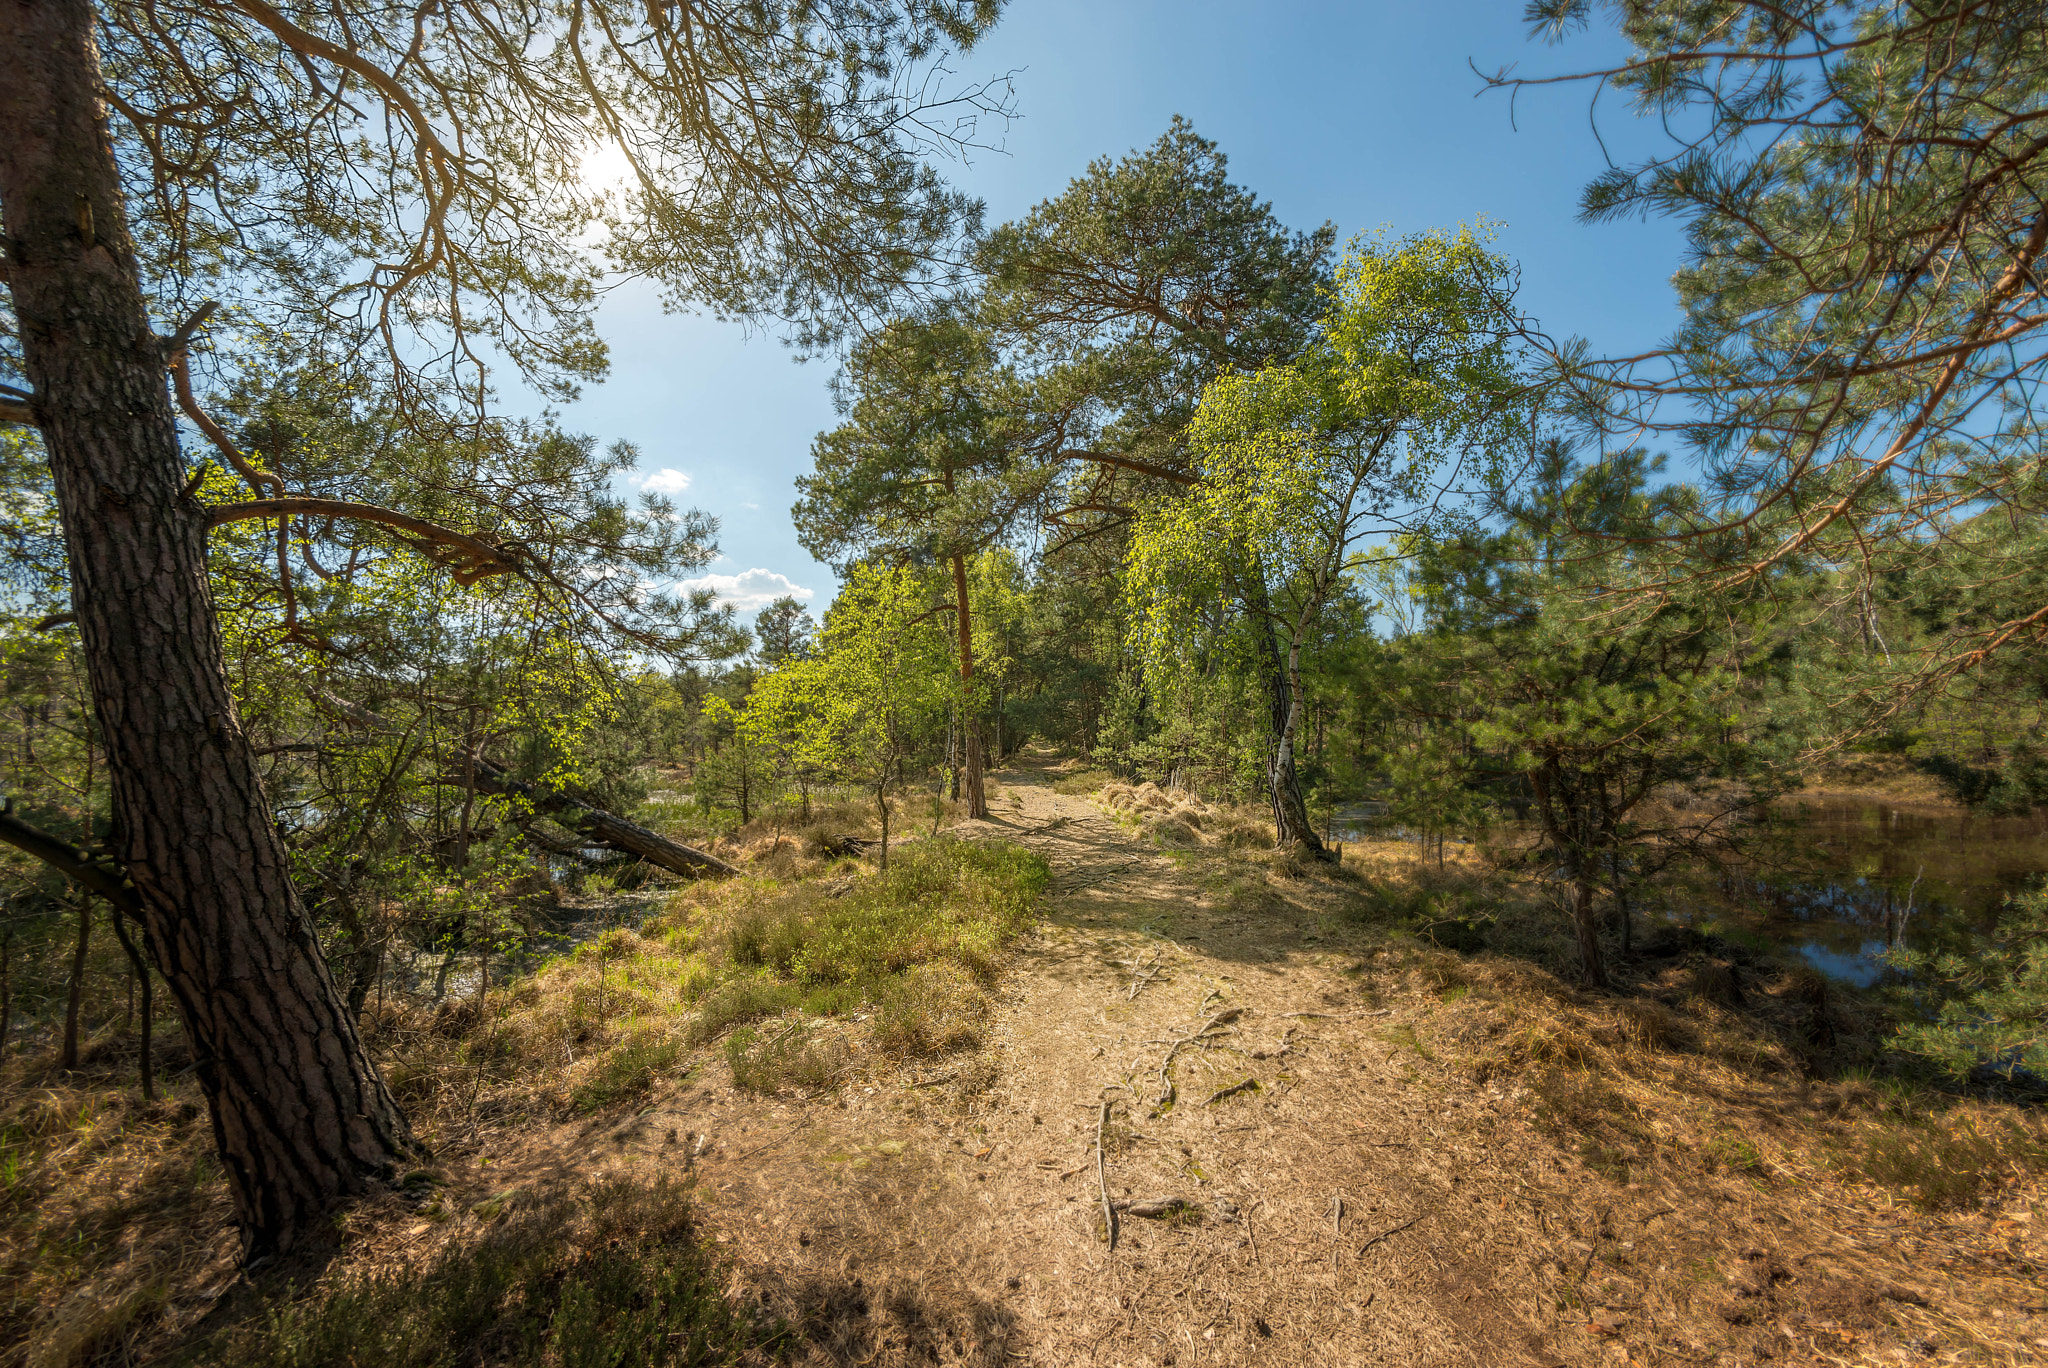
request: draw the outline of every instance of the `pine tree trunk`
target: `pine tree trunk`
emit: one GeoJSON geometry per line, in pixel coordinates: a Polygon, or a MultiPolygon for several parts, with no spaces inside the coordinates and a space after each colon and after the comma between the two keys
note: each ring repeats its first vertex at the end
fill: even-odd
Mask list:
{"type": "Polygon", "coordinates": [[[130,964],[140,989],[139,1066],[140,1088],[145,1101],[155,1101],[152,1047],[154,1002],[153,989],[149,965],[128,931],[121,910],[110,908],[110,919],[117,938],[130,964]]]}
{"type": "Polygon", "coordinates": [[[1599,939],[1599,926],[1595,903],[1595,888],[1591,879],[1581,874],[1573,883],[1573,918],[1583,981],[1590,986],[1604,989],[1610,986],[1599,939]]]}
{"type": "Polygon", "coordinates": [[[66,1011],[60,1053],[59,1067],[68,1071],[77,1068],[79,1063],[79,1031],[91,928],[92,898],[84,894],[78,901],[78,931],[67,984],[66,1011]]]}
{"type": "Polygon", "coordinates": [[[967,815],[970,819],[984,819],[988,817],[978,721],[973,705],[973,650],[969,595],[963,556],[955,554],[951,560],[956,593],[956,619],[958,624],[962,690],[961,724],[967,815]]]}
{"type": "Polygon", "coordinates": [[[227,682],[205,563],[205,513],[180,496],[185,477],[158,339],[151,332],[99,89],[92,9],[87,0],[0,0],[0,203],[9,254],[8,272],[36,417],[55,479],[76,613],[111,778],[116,853],[139,892],[147,947],[175,999],[193,1049],[249,1258],[288,1248],[339,1200],[360,1192],[415,1151],[408,1127],[361,1043],[288,876],[288,862],[227,682]]]}

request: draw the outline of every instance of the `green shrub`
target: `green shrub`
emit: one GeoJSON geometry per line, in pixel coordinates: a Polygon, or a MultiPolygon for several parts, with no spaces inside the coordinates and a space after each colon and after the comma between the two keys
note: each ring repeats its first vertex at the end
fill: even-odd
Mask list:
{"type": "Polygon", "coordinates": [[[710,992],[703,998],[687,1032],[689,1043],[695,1046],[713,1040],[732,1027],[780,1014],[800,1004],[804,995],[797,985],[780,982],[757,974],[748,977],[729,980],[710,992]]]}
{"type": "Polygon", "coordinates": [[[1927,1059],[1940,1069],[1960,1078],[1982,1068],[2009,1076],[2022,1072],[2038,1077],[2048,1074],[2048,1035],[2040,1027],[2048,1017],[2048,885],[2008,897],[1991,944],[1968,955],[1898,951],[1890,957],[1895,964],[1919,974],[1944,997],[1935,1020],[1904,1025],[1893,1040],[1899,1048],[1927,1059]]]}
{"type": "Polygon", "coordinates": [[[847,1054],[840,1041],[819,1039],[797,1023],[778,1031],[766,1032],[751,1026],[738,1028],[726,1038],[724,1050],[736,1087],[766,1094],[787,1086],[818,1090],[834,1082],[847,1061],[847,1054]]]}
{"type": "Polygon", "coordinates": [[[891,1056],[910,1058],[924,1057],[971,1047],[979,1043],[981,1028],[989,1012],[989,999],[964,970],[951,964],[918,965],[880,992],[872,1028],[877,1047],[891,1056]]]}

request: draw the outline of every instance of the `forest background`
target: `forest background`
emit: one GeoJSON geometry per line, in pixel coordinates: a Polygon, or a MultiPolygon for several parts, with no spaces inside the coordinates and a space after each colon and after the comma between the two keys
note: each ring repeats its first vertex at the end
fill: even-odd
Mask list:
{"type": "MultiPolygon", "coordinates": [[[[157,11],[25,6],[2,123],[30,131],[0,163],[9,240],[4,433],[6,910],[0,1044],[71,1070],[116,1019],[147,1034],[164,984],[206,1098],[251,1258],[287,1250],[333,1203],[406,1165],[418,1145],[360,1038],[373,993],[442,991],[465,958],[484,983],[538,935],[531,907],[563,878],[732,875],[736,832],[800,831],[887,859],[904,830],[986,815],[985,770],[1028,744],[1057,748],[1115,777],[1260,809],[1273,843],[1321,859],[1330,809],[1368,799],[1425,843],[1520,831],[1512,857],[1562,889],[1580,977],[1600,987],[1662,870],[1736,854],[1805,763],[1849,747],[1898,756],[1994,810],[2043,806],[2039,380],[2048,32],[2036,5],[1533,6],[1531,24],[1644,141],[1582,190],[1584,218],[1669,220],[1680,317],[1666,342],[1638,350],[1565,336],[1502,227],[1476,211],[1406,232],[1287,223],[1187,119],[1087,165],[1035,206],[996,222],[935,168],[993,141],[1024,77],[976,80],[993,4],[732,11],[710,35],[635,14],[662,65],[576,27],[506,65],[472,40],[507,41],[487,13],[371,23],[342,6],[292,18],[252,0],[206,7],[174,43],[157,11]],[[813,439],[789,525],[840,585],[829,606],[783,595],[743,618],[715,574],[719,521],[678,501],[688,479],[497,392],[512,377],[562,407],[607,373],[594,304],[622,274],[674,306],[762,324],[832,367],[833,418],[813,439]]],[[[1993,935],[1916,966],[1930,987],[1897,1043],[1960,1077],[2041,1066],[2043,903],[2030,898],[1993,935]]],[[[1532,97],[1503,72],[1494,109],[1532,97]]]]}

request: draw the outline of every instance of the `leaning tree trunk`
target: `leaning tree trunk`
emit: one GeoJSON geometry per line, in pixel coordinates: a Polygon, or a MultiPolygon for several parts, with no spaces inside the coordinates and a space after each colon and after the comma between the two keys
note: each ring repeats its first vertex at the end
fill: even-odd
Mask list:
{"type": "Polygon", "coordinates": [[[956,618],[958,625],[962,692],[961,721],[966,800],[970,819],[986,819],[988,814],[985,792],[979,723],[973,703],[974,666],[969,594],[963,556],[956,554],[951,558],[956,594],[956,618]]]}
{"type": "Polygon", "coordinates": [[[160,341],[151,332],[105,117],[89,0],[0,0],[0,210],[8,246],[7,275],[62,518],[73,599],[112,783],[115,852],[138,892],[149,952],[176,1000],[198,1067],[249,1258],[288,1248],[339,1200],[363,1191],[415,1151],[407,1125],[364,1048],[289,879],[287,859],[223,670],[221,641],[205,572],[206,511],[180,497],[184,478],[160,341]]]}
{"type": "MultiPolygon", "coordinates": [[[[1267,786],[1276,829],[1276,848],[1285,848],[1299,842],[1319,857],[1327,853],[1311,822],[1299,785],[1292,741],[1298,719],[1296,694],[1276,639],[1262,612],[1254,612],[1253,621],[1264,648],[1263,668],[1267,677],[1271,733],[1266,770],[1267,786]]],[[[1263,608],[1263,585],[1254,590],[1263,608]]]]}

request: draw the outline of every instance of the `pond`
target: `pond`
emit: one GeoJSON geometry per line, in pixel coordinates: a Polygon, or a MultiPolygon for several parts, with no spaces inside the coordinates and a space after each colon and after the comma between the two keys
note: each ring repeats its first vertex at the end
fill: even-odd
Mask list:
{"type": "MultiPolygon", "coordinates": [[[[1828,977],[1867,988],[1888,972],[1880,956],[1897,940],[1919,950],[1967,950],[1995,926],[2005,898],[2048,874],[2048,814],[1997,818],[1955,807],[1889,801],[1862,795],[1809,793],[1774,809],[1774,831],[1749,864],[1720,872],[1718,898],[1680,901],[1672,916],[1806,962],[1828,977]]],[[[1338,841],[1374,834],[1413,838],[1411,833],[1385,826],[1385,803],[1359,802],[1336,808],[1325,830],[1338,841]]]]}
{"type": "Polygon", "coordinates": [[[2048,816],[1993,817],[1957,808],[1894,802],[1853,795],[1807,795],[1778,807],[1779,839],[1749,867],[1724,872],[1721,889],[1741,912],[1725,920],[1783,954],[1800,956],[1824,975],[1865,987],[1885,976],[1881,954],[1897,940],[1919,950],[1965,950],[1995,927],[2006,896],[2035,882],[2048,868],[2048,816]]]}

